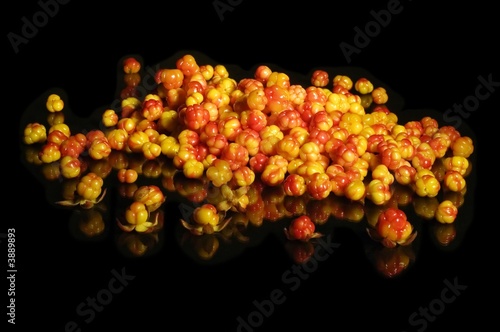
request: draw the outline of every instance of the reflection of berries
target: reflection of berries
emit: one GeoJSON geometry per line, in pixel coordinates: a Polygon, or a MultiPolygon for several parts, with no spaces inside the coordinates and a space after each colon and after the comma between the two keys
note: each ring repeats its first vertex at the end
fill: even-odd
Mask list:
{"type": "Polygon", "coordinates": [[[399,276],[405,271],[415,258],[414,254],[411,247],[407,246],[397,246],[399,247],[392,248],[384,247],[378,248],[373,252],[375,263],[376,269],[384,276],[389,278],[393,278],[399,276]]]}
{"type": "Polygon", "coordinates": [[[314,254],[315,248],[312,242],[308,241],[288,241],[285,245],[286,249],[289,253],[294,262],[298,264],[303,264],[309,260],[314,254]]]}
{"type": "Polygon", "coordinates": [[[433,234],[438,243],[442,246],[447,246],[451,243],[453,242],[456,237],[457,233],[456,228],[454,223],[437,223],[433,225],[433,234]]]}
{"type": "Polygon", "coordinates": [[[78,214],[78,228],[81,233],[87,237],[90,238],[97,236],[103,233],[106,226],[101,212],[97,209],[89,209],[83,210],[78,214]]]}

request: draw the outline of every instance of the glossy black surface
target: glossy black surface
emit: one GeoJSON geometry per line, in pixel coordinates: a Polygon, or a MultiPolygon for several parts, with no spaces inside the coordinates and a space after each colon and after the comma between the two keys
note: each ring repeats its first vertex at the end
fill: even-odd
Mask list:
{"type": "Polygon", "coordinates": [[[352,331],[367,329],[391,331],[446,331],[469,325],[481,330],[491,326],[498,287],[495,275],[497,256],[497,214],[495,203],[489,203],[496,190],[494,153],[495,119],[500,83],[492,10],[488,4],[438,9],[430,2],[384,2],[367,4],[343,3],[326,10],[327,3],[293,5],[286,1],[271,9],[266,2],[210,2],[203,4],[158,5],[147,2],[104,9],[101,4],[62,2],[47,8],[36,2],[11,9],[4,27],[6,60],[3,98],[4,146],[4,216],[0,232],[0,248],[3,253],[2,276],[7,277],[7,239],[2,236],[14,227],[16,236],[15,326],[7,322],[8,282],[3,282],[2,323],[12,330],[36,326],[53,331],[71,331],[73,325],[84,331],[120,330],[125,331],[185,330],[256,331],[290,330],[302,325],[305,330],[352,331]],[[305,77],[317,68],[362,68],[377,78],[405,100],[400,118],[430,112],[444,123],[451,123],[475,136],[473,195],[466,195],[456,239],[448,248],[437,244],[430,223],[419,222],[419,235],[413,247],[415,258],[401,277],[383,278],[373,263],[374,255],[362,224],[338,221],[325,227],[330,249],[305,271],[290,258],[279,223],[247,231],[253,242],[247,245],[234,241],[222,245],[212,261],[202,262],[188,247],[181,245],[180,205],[170,201],[164,206],[165,224],[158,237],[143,239],[157,244],[144,258],[130,256],[114,223],[113,194],[104,218],[108,227],[102,235],[90,240],[79,232],[79,215],[54,205],[43,181],[26,165],[20,152],[21,124],[31,104],[50,88],[66,91],[72,111],[83,119],[115,100],[119,60],[130,54],[138,55],[151,67],[185,50],[201,53],[223,64],[233,65],[247,71],[264,62],[305,77]],[[354,28],[379,27],[364,45],[354,28]],[[342,53],[342,43],[359,46],[349,59],[342,53]],[[23,38],[16,54],[8,38],[14,33],[23,38]],[[220,17],[213,4],[217,3],[233,6],[220,17]],[[444,118],[447,111],[463,105],[462,112],[453,112],[453,118],[444,118]],[[23,26],[39,18],[37,31],[23,26]],[[377,23],[389,5],[393,13],[377,23]],[[98,297],[102,302],[93,308],[89,299],[98,297]]]}

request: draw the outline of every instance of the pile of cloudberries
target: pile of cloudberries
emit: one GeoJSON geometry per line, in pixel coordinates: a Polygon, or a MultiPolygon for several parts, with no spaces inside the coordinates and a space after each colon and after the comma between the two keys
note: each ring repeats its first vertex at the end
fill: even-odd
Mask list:
{"type": "MultiPolygon", "coordinates": [[[[314,200],[322,200],[331,195],[341,196],[353,202],[370,202],[381,207],[392,199],[393,191],[390,187],[395,183],[410,187],[420,197],[436,197],[440,191],[462,192],[466,190],[466,177],[472,168],[469,159],[474,150],[472,138],[463,135],[452,126],[439,126],[437,119],[427,117],[401,124],[385,103],[390,99],[384,86],[375,86],[367,77],[352,78],[341,73],[331,78],[325,70],[314,70],[308,86],[293,83],[287,74],[263,65],[256,67],[253,76],[235,80],[224,65],[199,64],[191,54],[179,57],[172,67],[159,69],[155,76],[156,88],[141,97],[139,91],[141,63],[132,56],[123,61],[125,87],[121,92],[121,109],[107,109],[102,113],[101,127],[85,132],[73,132],[63,119],[64,102],[58,94],[51,94],[46,98],[47,123],[29,123],[24,128],[24,144],[41,146],[36,158],[38,163],[57,163],[62,178],[80,180],[73,201],[63,204],[89,206],[101,199],[103,179],[87,170],[82,159],[84,155],[93,160],[105,160],[115,151],[138,155],[147,160],[166,158],[188,179],[205,178],[215,187],[236,191],[250,186],[257,179],[266,186],[274,187],[281,186],[288,197],[307,195],[314,200]]],[[[377,234],[392,243],[401,243],[411,236],[411,226],[399,209],[381,214],[377,234]],[[395,230],[390,220],[394,220],[400,230],[395,230]]],[[[198,226],[186,226],[201,234],[208,224],[217,231],[225,222],[211,203],[198,207],[192,221],[198,226]]],[[[453,223],[459,209],[451,200],[443,200],[433,215],[441,223],[453,223]]],[[[138,178],[138,172],[129,165],[116,163],[118,181],[133,184],[138,178]]],[[[147,222],[148,205],[138,200],[131,206],[129,223],[135,223],[134,218],[147,222]]],[[[243,189],[237,199],[237,211],[244,211],[249,202],[243,189]]],[[[164,199],[155,187],[156,203],[162,204],[164,199]]],[[[307,234],[315,234],[311,228],[307,234]]]]}

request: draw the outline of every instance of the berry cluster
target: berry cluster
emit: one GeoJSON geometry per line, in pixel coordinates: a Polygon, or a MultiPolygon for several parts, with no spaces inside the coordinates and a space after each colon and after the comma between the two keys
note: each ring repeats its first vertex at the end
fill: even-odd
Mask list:
{"type": "MultiPolygon", "coordinates": [[[[394,186],[405,186],[420,198],[435,198],[441,192],[464,194],[466,187],[466,178],[472,166],[468,159],[474,151],[473,141],[451,126],[439,126],[437,120],[429,116],[402,124],[398,122],[398,116],[386,106],[390,97],[384,87],[375,85],[366,77],[353,78],[340,73],[332,78],[323,70],[314,71],[307,87],[292,82],[287,74],[263,65],[256,68],[251,77],[235,80],[224,65],[201,64],[189,53],[176,60],[175,66],[159,69],[154,76],[156,87],[141,98],[139,92],[141,63],[131,56],[123,61],[124,84],[119,109],[107,109],[102,113],[100,129],[74,133],[64,121],[64,100],[57,94],[49,94],[46,99],[47,123],[33,122],[24,126],[23,142],[29,147],[27,159],[38,165],[50,165],[48,177],[79,181],[77,185],[61,204],[89,207],[103,199],[103,180],[110,174],[116,174],[117,181],[134,189],[124,195],[132,200],[119,223],[125,231],[147,232],[158,224],[151,216],[167,198],[158,186],[132,186],[143,175],[154,178],[172,179],[174,174],[182,174],[184,178],[207,184],[221,193],[222,200],[207,203],[207,190],[188,192],[185,196],[200,204],[189,220],[182,220],[183,225],[195,234],[220,232],[230,223],[225,218],[228,211],[243,212],[251,216],[257,202],[252,200],[251,188],[264,186],[281,190],[284,196],[291,198],[307,197],[307,201],[323,201],[332,196],[344,198],[354,204],[365,205],[367,201],[380,208],[370,224],[386,246],[405,243],[413,237],[411,224],[401,215],[402,210],[385,208],[396,200],[394,186]]],[[[456,218],[459,204],[451,199],[445,199],[433,211],[432,216],[441,223],[451,224],[456,218]]],[[[319,236],[305,219],[291,224],[285,233],[289,239],[306,240],[319,236]]],[[[165,179],[164,188],[170,191],[172,184],[165,179]]]]}

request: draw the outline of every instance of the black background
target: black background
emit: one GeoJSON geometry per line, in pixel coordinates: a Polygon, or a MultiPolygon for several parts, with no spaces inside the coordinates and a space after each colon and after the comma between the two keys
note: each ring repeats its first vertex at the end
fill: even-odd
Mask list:
{"type": "MultiPolygon", "coordinates": [[[[64,331],[68,322],[75,321],[83,331],[123,330],[206,330],[236,331],[238,315],[246,319],[256,308],[252,302],[269,300],[271,291],[282,290],[287,298],[253,331],[270,331],[302,327],[307,330],[348,331],[370,328],[388,331],[415,331],[423,325],[411,326],[408,316],[440,298],[446,279],[467,286],[453,302],[445,305],[444,311],[420,331],[445,331],[464,326],[476,326],[478,331],[494,325],[493,309],[498,298],[498,283],[495,277],[497,213],[495,204],[486,204],[487,197],[494,197],[497,184],[495,154],[495,132],[498,91],[494,92],[462,121],[476,133],[475,149],[477,180],[473,206],[465,204],[473,219],[458,247],[446,251],[434,243],[429,232],[423,232],[416,260],[406,274],[393,280],[382,277],[367,258],[360,234],[343,228],[335,230],[333,240],[341,245],[292,293],[280,277],[294,265],[285,250],[281,233],[271,233],[258,245],[246,248],[238,255],[216,264],[200,264],[179,247],[175,234],[180,213],[175,204],[168,205],[163,245],[155,254],[138,259],[130,258],[117,248],[113,230],[97,241],[82,240],[71,231],[71,212],[51,205],[41,182],[20,161],[21,116],[33,101],[49,89],[62,88],[69,97],[68,103],[76,114],[85,117],[112,101],[117,87],[117,66],[123,57],[130,54],[141,55],[146,66],[152,66],[184,50],[200,52],[222,64],[235,64],[248,71],[259,63],[275,64],[288,71],[306,75],[316,68],[350,66],[364,68],[402,96],[408,109],[428,108],[443,112],[476,92],[480,76],[499,82],[496,17],[492,5],[483,1],[439,7],[429,1],[400,1],[401,9],[348,62],[339,45],[343,42],[353,45],[357,27],[362,29],[375,18],[370,12],[388,9],[389,0],[369,3],[345,2],[233,1],[231,9],[219,17],[212,1],[182,3],[143,1],[131,4],[88,1],[59,4],[58,11],[15,51],[7,36],[11,33],[22,35],[23,17],[30,21],[43,9],[40,3],[33,1],[5,10],[3,62],[4,73],[2,107],[4,133],[1,144],[4,164],[1,234],[13,227],[16,231],[16,330],[35,326],[52,331],[64,331]],[[107,287],[115,269],[136,277],[88,323],[75,311],[78,305],[107,287]]],[[[6,312],[8,284],[4,282],[1,308],[6,312]]],[[[6,264],[0,264],[6,270],[7,240],[1,239],[6,264]]],[[[8,317],[2,312],[2,324],[8,317]]]]}

